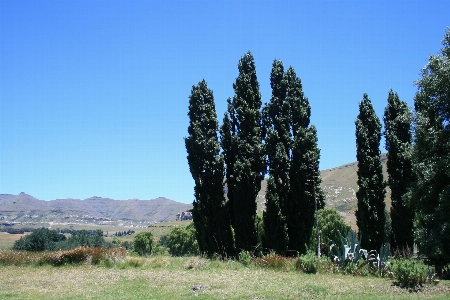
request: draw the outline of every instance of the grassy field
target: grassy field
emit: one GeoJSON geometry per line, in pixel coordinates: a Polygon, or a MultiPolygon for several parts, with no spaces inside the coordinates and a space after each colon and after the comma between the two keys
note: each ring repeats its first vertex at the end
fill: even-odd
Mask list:
{"type": "Polygon", "coordinates": [[[12,247],[15,241],[19,239],[26,234],[11,234],[4,232],[0,232],[0,249],[3,249],[12,247]]]}
{"type": "Polygon", "coordinates": [[[310,275],[295,271],[279,271],[253,266],[248,268],[235,261],[222,262],[208,260],[196,257],[190,258],[174,258],[166,256],[158,256],[140,260],[144,264],[136,268],[129,266],[121,268],[116,265],[111,267],[86,265],[57,267],[47,266],[0,266],[0,299],[193,299],[359,299],[450,299],[450,283],[442,280],[438,285],[425,285],[420,292],[412,292],[394,285],[390,279],[374,277],[364,277],[336,274],[320,274],[310,275]]]}

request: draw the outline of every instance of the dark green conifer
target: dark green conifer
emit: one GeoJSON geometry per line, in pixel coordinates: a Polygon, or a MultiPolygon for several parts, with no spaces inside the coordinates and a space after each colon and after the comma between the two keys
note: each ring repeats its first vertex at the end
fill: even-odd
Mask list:
{"type": "Polygon", "coordinates": [[[286,100],[287,82],[284,76],[284,68],[281,61],[275,60],[273,63],[270,79],[271,81],[272,95],[270,102],[266,104],[263,110],[264,128],[266,132],[266,144],[267,162],[269,173],[269,178],[267,184],[266,197],[266,209],[263,214],[264,230],[264,236],[263,243],[264,247],[279,253],[285,253],[288,246],[288,241],[286,217],[283,213],[285,209],[281,207],[287,204],[289,195],[289,188],[290,150],[291,146],[290,133],[290,105],[286,100]]]}
{"type": "Polygon", "coordinates": [[[228,108],[221,129],[221,142],[226,165],[226,175],[230,213],[235,236],[235,244],[237,251],[248,250],[253,250],[257,242],[257,231],[255,227],[256,209],[256,199],[265,171],[264,147],[262,141],[261,99],[253,55],[248,51],[240,60],[238,65],[239,75],[233,85],[235,93],[232,99],[228,99],[228,108]]]}
{"type": "Polygon", "coordinates": [[[188,154],[187,158],[190,170],[195,183],[194,192],[195,200],[194,198],[192,213],[200,251],[210,256],[216,253],[225,256],[233,252],[233,242],[231,228],[229,218],[223,217],[228,215],[223,189],[224,171],[224,160],[220,153],[220,146],[217,134],[218,127],[218,123],[213,95],[212,91],[208,88],[206,83],[203,79],[199,84],[192,87],[191,94],[189,98],[189,110],[188,114],[190,121],[188,129],[189,136],[185,140],[186,149],[188,154]]]}
{"type": "Polygon", "coordinates": [[[356,192],[357,202],[357,207],[356,214],[357,224],[361,238],[361,247],[372,250],[379,250],[384,241],[385,233],[385,184],[383,179],[382,168],[380,160],[380,152],[379,148],[381,136],[381,124],[379,119],[375,113],[370,100],[365,93],[363,99],[359,104],[359,114],[355,122],[356,128],[356,138],[358,169],[357,173],[359,190],[356,192]]]}
{"type": "Polygon", "coordinates": [[[412,159],[411,155],[412,145],[412,130],[411,126],[412,120],[412,113],[405,102],[400,100],[397,94],[390,90],[388,97],[388,104],[384,112],[384,120],[385,128],[384,132],[385,140],[385,147],[387,151],[387,170],[389,175],[388,182],[391,192],[391,200],[392,202],[390,214],[391,222],[391,235],[390,237],[391,249],[397,249],[402,250],[408,248],[412,250],[414,245],[414,212],[405,202],[404,198],[408,188],[414,180],[414,174],[412,168],[412,159]]]}

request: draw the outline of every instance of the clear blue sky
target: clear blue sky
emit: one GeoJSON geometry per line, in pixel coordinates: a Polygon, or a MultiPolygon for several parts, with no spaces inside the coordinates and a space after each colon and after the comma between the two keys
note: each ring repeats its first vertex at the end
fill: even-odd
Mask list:
{"type": "Polygon", "coordinates": [[[429,55],[439,51],[446,27],[450,25],[450,1],[16,1],[0,0],[0,193],[17,194],[22,191],[44,200],[67,198],[84,199],[95,195],[117,199],[152,199],[160,196],[186,203],[193,201],[193,181],[189,171],[183,137],[187,136],[188,118],[188,98],[192,86],[204,78],[214,93],[218,116],[221,121],[226,108],[226,99],[234,94],[232,84],[238,75],[237,64],[241,56],[250,50],[254,55],[263,102],[270,100],[269,72],[274,59],[281,59],[286,67],[292,65],[301,79],[312,109],[312,122],[317,128],[321,153],[320,170],[356,161],[354,122],[358,113],[358,103],[367,92],[381,120],[390,87],[412,107],[416,88],[412,82],[418,79],[429,55]]]}

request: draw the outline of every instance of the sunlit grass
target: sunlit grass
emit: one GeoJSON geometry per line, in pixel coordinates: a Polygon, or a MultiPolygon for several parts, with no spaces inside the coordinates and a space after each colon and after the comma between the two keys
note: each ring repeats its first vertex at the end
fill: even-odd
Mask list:
{"type": "MultiPolygon", "coordinates": [[[[448,299],[450,292],[449,282],[443,280],[437,285],[426,284],[418,293],[393,285],[392,280],[373,276],[355,276],[327,273],[307,274],[296,270],[293,258],[284,268],[254,264],[247,266],[233,260],[224,261],[207,259],[200,257],[184,257],[152,256],[147,258],[137,257],[125,257],[123,261],[108,265],[101,264],[95,265],[86,263],[74,265],[55,266],[30,264],[0,266],[0,299],[189,299],[193,298],[204,299],[351,299],[410,299],[419,298],[448,299]]],[[[280,265],[278,259],[274,265],[280,265]]]]}

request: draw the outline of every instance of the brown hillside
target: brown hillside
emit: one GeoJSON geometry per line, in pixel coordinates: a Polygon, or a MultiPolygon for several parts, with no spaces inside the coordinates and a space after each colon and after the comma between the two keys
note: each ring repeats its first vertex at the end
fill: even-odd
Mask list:
{"type": "MultiPolygon", "coordinates": [[[[356,229],[356,218],[354,213],[357,207],[357,202],[355,193],[358,189],[357,180],[357,162],[354,162],[330,169],[321,171],[321,175],[322,181],[321,185],[326,195],[326,206],[335,208],[343,217],[346,222],[354,229],[356,229]]],[[[262,211],[264,207],[266,183],[265,179],[262,183],[262,187],[258,197],[258,211],[262,211]]],[[[382,164],[384,177],[386,181],[387,179],[386,164],[387,160],[386,154],[382,154],[380,158],[382,164]]],[[[386,199],[385,197],[386,208],[389,212],[391,203],[390,194],[390,189],[387,187],[386,199]]]]}

